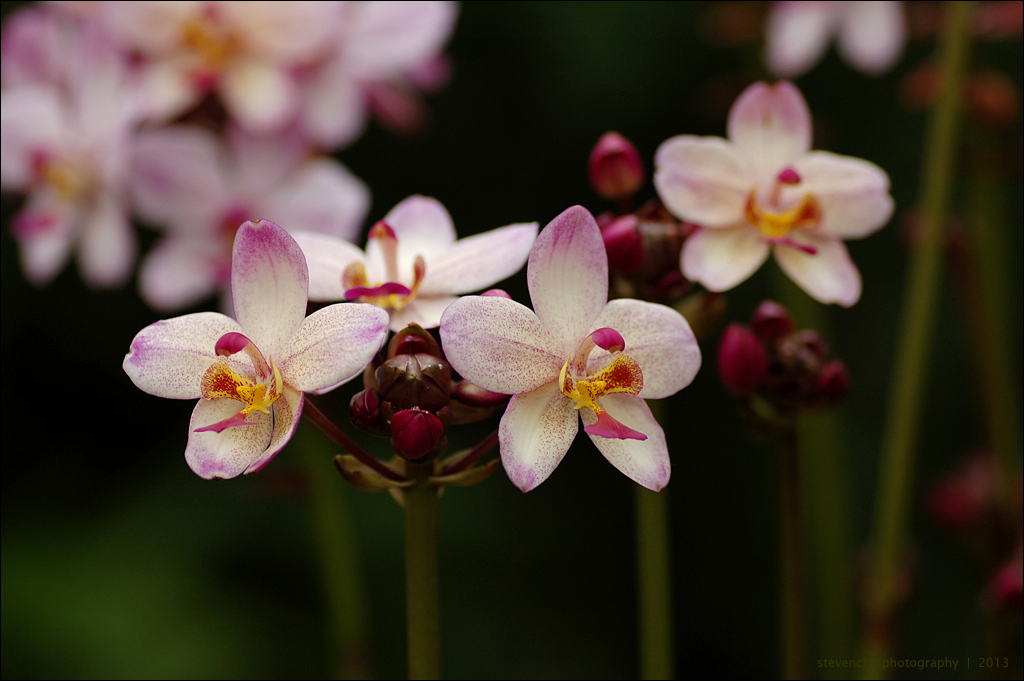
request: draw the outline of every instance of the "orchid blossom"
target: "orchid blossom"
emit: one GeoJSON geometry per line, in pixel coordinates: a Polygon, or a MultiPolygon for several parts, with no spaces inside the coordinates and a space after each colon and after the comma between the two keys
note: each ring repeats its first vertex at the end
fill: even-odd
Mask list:
{"type": "Polygon", "coordinates": [[[861,297],[861,277],[842,240],[862,238],[886,225],[894,208],[887,174],[871,162],[821,151],[811,151],[811,116],[805,101],[795,86],[784,81],[772,86],[757,82],[742,93],[729,112],[728,140],[716,137],[678,136],[665,141],[656,152],[654,183],[665,206],[678,217],[703,227],[686,239],[681,256],[682,274],[713,291],[726,291],[748,278],[767,258],[771,250],[782,269],[811,296],[822,302],[851,306],[861,297]]]}
{"type": "Polygon", "coordinates": [[[359,300],[376,304],[390,311],[392,330],[399,331],[411,322],[426,328],[438,327],[442,313],[457,295],[486,288],[516,273],[526,261],[537,234],[538,224],[514,224],[456,241],[456,235],[451,216],[438,200],[422,196],[412,196],[401,202],[372,228],[366,252],[338,238],[310,232],[299,232],[294,235],[306,255],[310,271],[310,301],[359,300]]]}
{"type": "Polygon", "coordinates": [[[864,73],[875,75],[885,72],[895,64],[904,49],[907,37],[903,3],[892,1],[870,1],[862,2],[830,1],[826,2],[774,2],[766,23],[766,49],[765,58],[769,69],[778,76],[794,78],[808,71],[822,58],[833,36],[837,36],[837,45],[840,56],[848,63],[864,73]]]}
{"type": "Polygon", "coordinates": [[[139,96],[118,53],[96,31],[63,23],[51,14],[27,10],[5,34],[2,104],[0,111],[0,179],[3,189],[27,193],[26,205],[14,219],[12,229],[20,247],[23,268],[28,279],[37,286],[47,284],[60,272],[75,249],[83,278],[92,286],[111,287],[122,285],[132,272],[137,249],[134,231],[127,213],[127,179],[132,135],[140,113],[139,96]]]}
{"type": "Polygon", "coordinates": [[[528,283],[534,310],[503,296],[468,296],[453,303],[442,316],[440,332],[447,358],[455,370],[475,385],[496,392],[513,395],[499,425],[500,456],[510,480],[524,492],[535,488],[548,477],[566,454],[578,430],[578,413],[597,448],[620,472],[648,489],[661,490],[670,480],[670,460],[663,431],[646,404],[645,398],[665,398],[690,384],[701,364],[700,349],[686,320],[669,307],[631,299],[608,300],[608,262],[598,224],[587,210],[576,205],[556,217],[538,236],[528,262],[528,283]]]}
{"type": "Polygon", "coordinates": [[[232,239],[239,225],[250,216],[259,216],[296,229],[324,232],[346,240],[356,237],[369,208],[370,196],[367,186],[333,158],[308,156],[308,150],[296,134],[257,139],[236,126],[229,129],[227,145],[207,130],[191,126],[174,126],[142,132],[137,140],[131,183],[139,216],[166,228],[167,234],[142,263],[139,291],[148,304],[162,311],[181,309],[220,289],[228,289],[232,239]]]}
{"type": "Polygon", "coordinates": [[[293,436],[301,413],[305,392],[324,393],[359,374],[385,342],[388,316],[381,308],[358,304],[331,305],[305,317],[309,273],[300,248],[286,231],[270,221],[244,222],[234,240],[232,267],[232,291],[237,320],[212,312],[191,314],[149,325],[134,338],[122,366],[134,383],[149,394],[172,399],[200,399],[192,415],[185,457],[192,470],[204,478],[228,478],[262,469],[293,436]]]}

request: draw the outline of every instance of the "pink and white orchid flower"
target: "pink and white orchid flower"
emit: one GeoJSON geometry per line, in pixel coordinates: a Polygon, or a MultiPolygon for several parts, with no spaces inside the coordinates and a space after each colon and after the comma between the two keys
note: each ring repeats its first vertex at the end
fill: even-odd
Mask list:
{"type": "Polygon", "coordinates": [[[402,201],[371,229],[366,253],[341,239],[311,232],[296,232],[295,238],[306,255],[310,271],[310,301],[360,300],[378,305],[390,311],[392,330],[399,331],[412,322],[426,328],[438,327],[443,311],[461,294],[484,289],[516,273],[526,261],[537,235],[538,223],[514,224],[457,241],[452,218],[442,204],[434,198],[415,195],[402,201]]]}
{"type": "Polygon", "coordinates": [[[670,460],[663,431],[646,404],[645,398],[665,398],[690,384],[701,364],[700,349],[686,320],[669,307],[631,299],[608,300],[608,261],[598,224],[587,210],[576,205],[556,217],[538,236],[528,262],[528,283],[534,310],[502,296],[469,296],[452,303],[441,319],[440,333],[447,358],[455,370],[472,383],[495,392],[513,394],[499,427],[501,458],[510,480],[525,493],[542,483],[562,460],[578,432],[578,412],[586,431],[602,454],[623,474],[650,490],[661,490],[670,480],[670,460]]]}
{"type": "Polygon", "coordinates": [[[239,228],[234,243],[232,267],[232,291],[237,320],[212,312],[192,314],[155,323],[142,330],[134,339],[122,367],[137,386],[150,394],[171,399],[200,399],[192,415],[185,455],[191,469],[203,478],[228,478],[262,469],[292,438],[302,411],[304,392],[323,393],[358,375],[385,342],[388,316],[381,308],[358,304],[331,305],[306,318],[308,272],[303,254],[289,233],[270,221],[246,222],[239,228]]]}
{"type": "Polygon", "coordinates": [[[206,129],[190,126],[172,126],[144,132],[137,138],[131,182],[138,213],[145,220],[166,228],[167,234],[142,263],[139,286],[143,298],[154,308],[165,311],[184,308],[229,285],[231,242],[241,222],[256,215],[299,230],[324,232],[349,241],[357,236],[369,208],[370,194],[367,186],[333,158],[309,156],[307,148],[297,134],[257,138],[234,126],[229,129],[227,145],[206,129]]]}
{"type": "Polygon", "coordinates": [[[811,115],[797,87],[784,81],[772,86],[757,82],[742,93],[733,106],[728,119],[728,140],[716,137],[677,136],[663,143],[656,152],[654,182],[663,203],[678,217],[703,227],[686,240],[681,257],[682,274],[713,291],[725,291],[745,280],[761,266],[771,251],[784,271],[811,296],[822,302],[851,306],[861,297],[861,277],[842,240],[863,238],[887,224],[894,207],[887,174],[871,162],[821,151],[811,151],[811,115]]]}
{"type": "Polygon", "coordinates": [[[895,64],[904,49],[907,37],[903,3],[894,1],[794,1],[774,2],[766,23],[766,63],[772,72],[780,77],[794,78],[806,72],[822,58],[833,36],[837,36],[838,53],[845,61],[864,73],[875,75],[885,72],[895,64]]]}

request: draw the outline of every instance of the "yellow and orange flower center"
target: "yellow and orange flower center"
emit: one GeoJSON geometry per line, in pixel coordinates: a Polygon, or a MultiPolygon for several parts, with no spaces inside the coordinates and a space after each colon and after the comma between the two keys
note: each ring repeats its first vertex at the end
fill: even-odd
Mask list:
{"type": "Polygon", "coordinates": [[[270,412],[270,407],[281,397],[283,381],[276,366],[272,362],[273,379],[270,386],[255,383],[232,370],[226,362],[218,361],[209,367],[203,376],[201,382],[201,396],[206,399],[229,398],[246,404],[237,416],[243,418],[255,411],[270,412]]]}
{"type": "Polygon", "coordinates": [[[370,231],[370,238],[378,241],[384,258],[386,282],[371,283],[367,276],[365,264],[360,261],[351,262],[342,272],[342,281],[346,294],[346,299],[367,302],[391,311],[399,311],[415,299],[426,273],[426,263],[422,255],[417,255],[413,264],[413,284],[408,287],[399,282],[398,249],[398,240],[392,228],[383,222],[378,222],[370,231]]]}
{"type": "Polygon", "coordinates": [[[183,24],[181,31],[181,41],[183,45],[198,62],[200,71],[208,75],[214,75],[223,70],[230,58],[240,50],[239,40],[221,27],[213,16],[192,17],[183,24]]]}
{"type": "Polygon", "coordinates": [[[822,207],[817,198],[811,193],[806,193],[798,203],[787,208],[781,208],[781,194],[784,185],[795,186],[801,182],[799,175],[791,168],[787,168],[779,173],[769,195],[765,201],[759,201],[756,188],[750,191],[745,208],[745,218],[767,239],[784,239],[795,231],[817,227],[822,221],[822,207]]]}

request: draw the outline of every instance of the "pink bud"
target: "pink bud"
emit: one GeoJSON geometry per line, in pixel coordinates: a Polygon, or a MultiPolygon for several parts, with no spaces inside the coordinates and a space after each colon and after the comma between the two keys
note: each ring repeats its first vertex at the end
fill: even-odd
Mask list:
{"type": "Polygon", "coordinates": [[[433,413],[413,408],[396,412],[391,419],[392,438],[393,446],[397,453],[409,460],[415,461],[425,458],[438,444],[444,435],[445,428],[442,422],[433,413]]]}
{"type": "Polygon", "coordinates": [[[718,349],[718,371],[721,382],[731,393],[740,396],[749,394],[757,388],[765,376],[768,368],[768,360],[766,352],[758,339],[750,329],[738,323],[732,323],[726,329],[721,338],[718,349]]]}
{"type": "Polygon", "coordinates": [[[625,215],[608,224],[602,231],[602,236],[608,256],[609,268],[613,271],[628,273],[638,270],[644,263],[644,253],[643,239],[637,228],[639,223],[637,216],[633,215],[625,215]]]}
{"type": "Polygon", "coordinates": [[[994,605],[998,610],[1011,610],[1020,611],[1024,605],[1024,567],[1019,555],[1005,562],[998,570],[989,584],[988,589],[994,605]]]}
{"type": "Polygon", "coordinates": [[[501,289],[491,289],[480,294],[481,296],[488,297],[499,297],[509,299],[511,299],[511,295],[505,291],[501,289]]]}
{"type": "Polygon", "coordinates": [[[834,404],[845,396],[849,390],[850,384],[850,378],[844,363],[840,360],[832,360],[824,366],[819,374],[814,390],[815,396],[829,404],[834,404]]]}
{"type": "Polygon", "coordinates": [[[775,301],[765,300],[757,308],[753,314],[751,324],[754,333],[762,342],[769,342],[791,333],[794,328],[794,322],[787,309],[775,301]]]}
{"type": "Polygon", "coordinates": [[[636,149],[632,143],[617,132],[607,132],[598,141],[591,153],[588,166],[588,176],[592,187],[596,193],[604,198],[615,200],[630,197],[643,185],[646,176],[644,166],[636,149]]]}

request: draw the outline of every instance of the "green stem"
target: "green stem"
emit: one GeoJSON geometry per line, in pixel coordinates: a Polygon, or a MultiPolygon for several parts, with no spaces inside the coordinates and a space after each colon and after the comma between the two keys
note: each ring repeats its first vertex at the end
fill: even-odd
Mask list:
{"type": "Polygon", "coordinates": [[[366,589],[359,563],[357,547],[344,487],[331,464],[331,453],[325,442],[307,427],[299,430],[298,438],[309,477],[312,508],[331,620],[331,638],[335,676],[342,679],[371,679],[371,668],[366,619],[366,589]]]}
{"type": "Polygon", "coordinates": [[[410,476],[417,483],[404,490],[406,566],[407,622],[409,679],[440,679],[440,628],[438,546],[438,500],[437,489],[427,484],[426,478],[433,473],[433,463],[420,464],[408,463],[407,468],[410,476]]]}
{"type": "MultiPolygon", "coordinates": [[[[674,677],[674,662],[673,601],[671,574],[671,548],[670,509],[667,488],[657,493],[635,485],[635,517],[640,669],[640,679],[670,679],[674,677]]],[[[663,409],[661,401],[648,401],[656,418],[661,422],[663,409]]]]}
{"type": "MultiPolygon", "coordinates": [[[[928,123],[922,182],[922,239],[911,255],[909,277],[905,293],[890,391],[889,410],[884,430],[878,491],[872,535],[873,548],[865,602],[866,617],[865,654],[869,662],[877,662],[886,655],[890,617],[899,600],[898,579],[904,553],[918,428],[940,280],[941,255],[940,242],[948,211],[960,121],[962,89],[968,64],[972,2],[956,2],[947,5],[947,19],[940,45],[940,82],[943,88],[928,123]]],[[[873,673],[881,670],[880,666],[866,665],[873,673]]]]}
{"type": "Polygon", "coordinates": [[[804,533],[801,494],[800,463],[797,434],[795,426],[780,436],[777,445],[779,472],[780,546],[780,607],[782,624],[782,679],[807,679],[808,644],[807,591],[804,533]]]}

